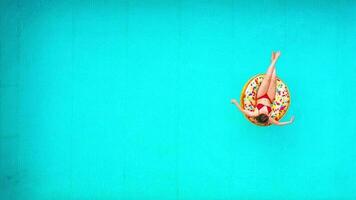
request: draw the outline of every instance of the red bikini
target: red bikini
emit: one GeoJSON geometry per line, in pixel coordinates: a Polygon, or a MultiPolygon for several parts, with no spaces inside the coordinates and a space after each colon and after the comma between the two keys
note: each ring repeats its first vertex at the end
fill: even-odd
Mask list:
{"type": "MultiPolygon", "coordinates": [[[[272,111],[270,106],[266,106],[266,105],[260,103],[259,102],[256,106],[258,110],[260,110],[265,106],[267,107],[268,113],[270,113],[272,111]]],[[[267,98],[271,103],[272,101],[269,97],[267,93],[266,94],[256,99],[258,100],[263,98],[267,98]]]]}

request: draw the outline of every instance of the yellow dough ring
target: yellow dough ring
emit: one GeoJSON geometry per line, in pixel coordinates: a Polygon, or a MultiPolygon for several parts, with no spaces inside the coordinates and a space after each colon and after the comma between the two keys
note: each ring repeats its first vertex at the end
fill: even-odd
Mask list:
{"type": "MultiPolygon", "coordinates": [[[[276,88],[276,93],[275,98],[272,105],[271,117],[278,121],[284,116],[288,109],[290,105],[291,100],[290,99],[290,94],[287,86],[282,80],[277,77],[276,88]]],[[[254,111],[255,107],[257,93],[258,89],[262,82],[265,74],[258,74],[251,78],[244,86],[241,93],[240,101],[241,105],[245,110],[254,111]]],[[[253,123],[260,126],[269,126],[270,123],[265,124],[261,124],[256,121],[253,117],[245,117],[253,123]]]]}

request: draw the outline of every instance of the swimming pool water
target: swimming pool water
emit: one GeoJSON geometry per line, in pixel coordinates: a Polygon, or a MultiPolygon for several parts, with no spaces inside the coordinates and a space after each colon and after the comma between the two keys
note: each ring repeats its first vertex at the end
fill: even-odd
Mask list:
{"type": "Polygon", "coordinates": [[[3,0],[0,6],[0,199],[218,199],[356,199],[356,125],[354,115],[356,63],[355,59],[356,41],[356,4],[352,1],[256,1],[246,2],[234,0],[214,1],[163,1],[159,0],[137,1],[15,1],[3,0]],[[253,75],[266,72],[272,50],[279,50],[283,53],[277,64],[277,74],[289,85],[292,101],[291,106],[283,121],[295,115],[295,122],[289,126],[268,128],[255,126],[245,119],[230,102],[231,98],[238,98],[244,83],[253,75]]]}

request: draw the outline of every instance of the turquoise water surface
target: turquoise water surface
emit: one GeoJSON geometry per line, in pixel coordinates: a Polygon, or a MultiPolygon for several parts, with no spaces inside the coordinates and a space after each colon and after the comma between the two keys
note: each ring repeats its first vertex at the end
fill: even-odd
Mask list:
{"type": "Polygon", "coordinates": [[[43,0],[39,1],[1,0],[0,7],[0,200],[91,199],[305,199],[356,199],[356,126],[354,114],[356,88],[356,5],[355,1],[240,1],[234,0],[212,1],[164,0],[130,1],[65,1],[43,0]],[[291,107],[283,120],[289,120],[293,114],[296,118],[292,125],[281,127],[259,127],[252,124],[230,104],[231,98],[239,98],[242,87],[251,76],[265,72],[269,63],[272,50],[280,50],[282,55],[277,65],[277,73],[289,86],[292,99],[291,107]]]}

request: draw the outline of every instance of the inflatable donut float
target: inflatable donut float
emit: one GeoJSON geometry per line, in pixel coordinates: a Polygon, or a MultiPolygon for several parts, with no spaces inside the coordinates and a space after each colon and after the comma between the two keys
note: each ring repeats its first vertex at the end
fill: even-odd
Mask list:
{"type": "MultiPolygon", "coordinates": [[[[275,98],[272,104],[272,110],[270,116],[278,121],[285,115],[290,105],[291,100],[289,91],[287,86],[282,80],[277,77],[276,81],[276,93],[275,98]]],[[[243,109],[250,111],[255,111],[256,98],[258,89],[262,82],[265,74],[258,74],[250,79],[244,86],[242,90],[240,102],[243,109]]],[[[262,126],[267,126],[271,125],[270,123],[262,124],[257,122],[255,118],[245,116],[249,121],[257,125],[262,126]]]]}

